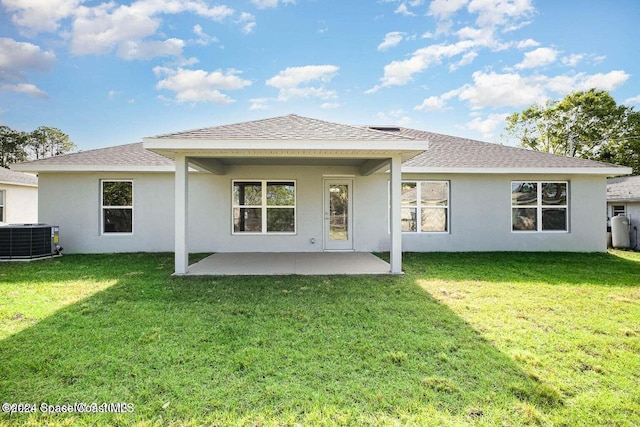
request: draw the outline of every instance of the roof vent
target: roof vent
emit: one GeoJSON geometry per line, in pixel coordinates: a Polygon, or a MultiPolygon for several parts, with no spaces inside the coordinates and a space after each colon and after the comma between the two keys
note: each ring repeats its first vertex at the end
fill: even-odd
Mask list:
{"type": "Polygon", "coordinates": [[[384,126],[369,126],[369,129],[387,132],[399,132],[402,130],[398,127],[384,126]]]}

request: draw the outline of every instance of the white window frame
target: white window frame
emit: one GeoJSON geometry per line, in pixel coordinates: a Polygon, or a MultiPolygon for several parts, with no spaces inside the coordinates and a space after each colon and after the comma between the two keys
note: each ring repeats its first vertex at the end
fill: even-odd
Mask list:
{"type": "Polygon", "coordinates": [[[569,233],[570,227],[570,211],[569,207],[570,201],[570,182],[563,180],[531,180],[523,179],[521,180],[514,180],[510,182],[509,194],[510,198],[510,214],[511,232],[516,234],[527,233],[544,233],[565,234],[569,233]],[[514,183],[529,183],[536,184],[537,188],[537,199],[535,205],[517,205],[513,203],[512,195],[514,183]],[[566,203],[563,205],[544,205],[542,201],[542,184],[566,184],[566,203]],[[536,214],[537,230],[514,230],[513,225],[513,210],[517,208],[524,209],[528,208],[532,209],[536,209],[536,214]],[[550,208],[565,209],[566,213],[565,220],[565,230],[543,230],[543,208],[550,208]]]}
{"type": "Polygon", "coordinates": [[[135,228],[134,214],[135,196],[135,187],[133,179],[100,179],[100,235],[105,236],[114,236],[133,235],[135,228]],[[132,200],[131,206],[110,206],[104,205],[104,183],[109,183],[112,182],[131,182],[132,200]],[[105,232],[104,225],[104,213],[105,209],[131,209],[131,232],[105,232]]]}
{"type": "Polygon", "coordinates": [[[627,214],[627,209],[626,204],[615,204],[611,205],[611,217],[620,216],[626,216],[627,214]],[[615,208],[622,208],[622,209],[621,213],[618,209],[615,208]],[[617,214],[615,213],[618,212],[617,214]]]}
{"type": "Polygon", "coordinates": [[[231,231],[232,235],[237,235],[241,236],[248,235],[296,235],[298,222],[297,217],[297,181],[294,179],[233,179],[231,185],[231,231]],[[235,231],[234,216],[234,209],[248,208],[261,209],[261,232],[235,231]],[[243,182],[261,182],[261,205],[236,205],[234,199],[234,190],[235,184],[243,182]],[[294,230],[291,232],[282,231],[270,232],[267,229],[267,211],[270,209],[293,209],[294,213],[294,230]],[[294,187],[293,191],[294,201],[293,205],[288,205],[276,206],[267,204],[267,184],[293,183],[294,187]]]}
{"type": "Polygon", "coordinates": [[[402,233],[421,234],[450,234],[450,204],[451,182],[448,180],[402,180],[402,184],[412,183],[416,185],[416,206],[401,206],[401,209],[408,208],[416,208],[416,231],[402,231],[402,233]],[[422,182],[427,184],[432,183],[438,184],[447,183],[447,204],[443,206],[422,206],[422,196],[421,198],[422,182]],[[421,213],[422,209],[446,209],[446,230],[442,231],[422,231],[422,217],[421,213]]]}

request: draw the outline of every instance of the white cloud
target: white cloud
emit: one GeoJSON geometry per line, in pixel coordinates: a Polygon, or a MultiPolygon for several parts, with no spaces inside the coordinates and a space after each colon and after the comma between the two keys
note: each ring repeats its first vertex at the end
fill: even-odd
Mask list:
{"type": "Polygon", "coordinates": [[[227,95],[220,91],[238,90],[251,85],[250,81],[240,78],[238,70],[228,70],[224,72],[220,70],[209,72],[202,70],[190,70],[181,68],[175,69],[164,67],[155,67],[153,70],[157,77],[163,76],[165,77],[156,84],[156,89],[163,89],[171,91],[175,93],[175,98],[178,103],[191,102],[210,102],[218,104],[227,104],[235,101],[227,95]]]}
{"type": "Polygon", "coordinates": [[[467,4],[468,0],[433,0],[430,4],[428,14],[435,17],[439,20],[447,19],[459,10],[463,8],[467,4]]]}
{"type": "Polygon", "coordinates": [[[44,98],[48,97],[46,93],[33,84],[25,82],[27,72],[47,72],[54,64],[56,60],[55,54],[50,51],[43,51],[39,46],[26,42],[19,42],[10,38],[0,38],[0,89],[10,91],[35,97],[44,98]]]}
{"type": "Polygon", "coordinates": [[[505,123],[505,119],[510,114],[489,114],[489,116],[484,120],[479,117],[476,117],[466,124],[466,128],[473,130],[482,134],[484,138],[488,139],[492,139],[494,137],[494,133],[497,128],[503,128],[505,123]]]}
{"type": "Polygon", "coordinates": [[[414,74],[422,72],[432,65],[440,63],[443,58],[450,58],[464,53],[476,46],[476,42],[469,40],[463,40],[453,44],[435,44],[418,50],[414,52],[411,58],[400,61],[393,61],[384,67],[384,76],[380,79],[382,84],[367,91],[368,94],[376,91],[383,87],[400,85],[404,85],[411,81],[414,74]]]}
{"type": "MultiPolygon", "coordinates": [[[[581,90],[585,91],[593,88],[610,91],[615,89],[627,81],[630,75],[620,69],[604,74],[588,75],[584,73],[572,75],[562,75],[551,77],[540,75],[523,76],[517,73],[473,72],[473,84],[467,84],[438,96],[432,96],[424,100],[422,104],[413,108],[418,111],[436,110],[445,108],[447,100],[456,97],[461,101],[468,103],[473,110],[479,110],[485,108],[515,108],[544,102],[550,98],[551,93],[563,96],[574,91],[581,90]]],[[[476,121],[476,126],[480,125],[476,121]]]]}
{"type": "Polygon", "coordinates": [[[249,110],[265,110],[269,107],[267,105],[270,100],[267,98],[254,98],[249,100],[251,105],[250,104],[249,110]]]}
{"type": "Polygon", "coordinates": [[[341,104],[336,102],[326,102],[320,105],[322,106],[319,106],[323,109],[336,109],[341,107],[341,104]]]}
{"type": "MultiPolygon", "coordinates": [[[[136,0],[127,5],[111,1],[104,1],[88,6],[86,0],[0,0],[11,15],[13,21],[25,34],[59,31],[62,37],[70,40],[72,53],[77,55],[96,54],[108,54],[115,51],[123,58],[132,59],[137,58],[146,59],[155,56],[180,55],[182,50],[175,38],[162,37],[158,40],[152,38],[159,35],[163,15],[171,15],[183,13],[191,13],[220,23],[235,14],[234,10],[224,5],[210,6],[206,0],[136,0]],[[62,23],[67,27],[60,30],[62,23]]],[[[203,36],[199,42],[212,42],[203,36]]],[[[243,21],[246,30],[248,23],[243,21]]]]}
{"type": "Polygon", "coordinates": [[[307,65],[309,66],[291,67],[279,72],[279,74],[267,80],[265,84],[279,89],[279,100],[285,101],[291,98],[301,97],[306,98],[315,97],[313,98],[328,99],[337,97],[335,91],[325,89],[321,84],[320,87],[306,86],[312,82],[328,83],[333,79],[339,70],[339,67],[332,65],[307,65]]]}
{"type": "Polygon", "coordinates": [[[572,54],[567,57],[563,57],[562,60],[563,65],[568,65],[566,66],[574,67],[580,63],[585,57],[585,55],[583,54],[572,54]]]}
{"type": "Polygon", "coordinates": [[[458,96],[462,89],[458,88],[447,92],[439,96],[431,96],[425,99],[422,104],[414,107],[414,110],[419,111],[435,111],[447,109],[446,104],[448,100],[458,96]]]}
{"type": "Polygon", "coordinates": [[[516,73],[499,74],[492,72],[486,73],[478,71],[473,74],[474,85],[467,85],[460,89],[459,99],[468,102],[473,109],[488,107],[498,108],[499,107],[512,107],[532,104],[542,102],[547,99],[545,89],[545,85],[547,78],[543,76],[524,77],[516,73]]]}
{"type": "Polygon", "coordinates": [[[415,13],[411,12],[408,8],[406,4],[407,3],[401,3],[398,7],[394,12],[396,14],[398,14],[406,16],[416,16],[415,13]]]}
{"type": "Polygon", "coordinates": [[[21,80],[25,78],[24,73],[28,71],[46,72],[53,66],[56,60],[55,54],[50,51],[43,51],[39,46],[26,42],[19,42],[10,38],[0,38],[0,81],[9,80],[21,80]]]}
{"type": "Polygon", "coordinates": [[[515,44],[518,49],[524,49],[533,47],[537,47],[541,44],[540,43],[532,39],[528,39],[520,41],[519,41],[515,44]]]}
{"type": "Polygon", "coordinates": [[[125,59],[149,59],[157,57],[176,56],[182,55],[181,54],[185,44],[182,40],[173,38],[163,41],[127,41],[119,45],[117,52],[118,56],[125,59]]]}
{"type": "Polygon", "coordinates": [[[630,76],[629,74],[621,70],[615,70],[605,74],[601,73],[588,76],[585,76],[584,80],[580,84],[579,90],[587,90],[594,88],[609,91],[611,91],[617,88],[628,80],[630,76]]]}
{"type": "Polygon", "coordinates": [[[639,95],[629,98],[628,98],[624,100],[624,104],[640,104],[640,93],[639,95]]]}
{"type": "Polygon", "coordinates": [[[201,26],[197,24],[193,28],[193,32],[199,37],[197,38],[199,39],[195,40],[195,43],[202,46],[206,46],[213,43],[217,43],[219,40],[215,37],[206,34],[201,26]]]}
{"type": "Polygon", "coordinates": [[[256,7],[260,9],[273,8],[278,7],[279,3],[286,4],[295,4],[295,0],[251,0],[251,4],[252,2],[256,7]]]}
{"type": "Polygon", "coordinates": [[[473,51],[465,54],[462,57],[457,63],[451,64],[449,66],[449,71],[454,71],[461,67],[471,64],[475,59],[478,55],[478,53],[473,51]]]}
{"type": "Polygon", "coordinates": [[[256,26],[255,18],[252,14],[248,13],[242,13],[237,21],[242,27],[242,32],[245,34],[250,34],[255,30],[256,26]]]}
{"type": "Polygon", "coordinates": [[[383,42],[379,44],[377,49],[380,51],[383,51],[396,46],[404,39],[405,33],[399,32],[390,32],[386,34],[383,42]]]}
{"type": "Polygon", "coordinates": [[[476,22],[480,27],[490,26],[507,25],[510,30],[518,27],[513,22],[532,16],[535,10],[531,0],[471,0],[467,8],[470,13],[477,13],[478,15],[476,22]]]}
{"type": "Polygon", "coordinates": [[[552,63],[556,61],[559,52],[552,48],[539,48],[532,51],[525,53],[523,61],[515,65],[515,69],[525,69],[541,67],[552,63]]]}
{"type": "Polygon", "coordinates": [[[50,32],[55,32],[59,26],[59,21],[72,15],[76,9],[84,0],[1,0],[8,13],[12,13],[11,20],[17,26],[22,28],[27,33],[50,32]]]}
{"type": "Polygon", "coordinates": [[[605,74],[601,73],[590,75],[584,73],[580,73],[573,75],[562,75],[549,78],[546,86],[549,90],[557,93],[563,95],[579,90],[586,91],[592,88],[609,91],[615,90],[629,79],[630,75],[622,70],[615,70],[605,74]]]}
{"type": "Polygon", "coordinates": [[[440,97],[436,96],[431,96],[423,100],[421,105],[414,107],[414,110],[419,111],[436,111],[445,109],[446,103],[444,99],[440,97]]]}
{"type": "Polygon", "coordinates": [[[131,6],[122,5],[116,8],[114,3],[109,3],[90,8],[86,7],[80,7],[73,25],[73,33],[71,43],[71,49],[73,53],[78,55],[91,54],[109,54],[117,47],[130,41],[139,41],[156,33],[161,22],[148,14],[141,13],[131,6]]]}
{"type": "Polygon", "coordinates": [[[34,97],[43,98],[48,98],[48,95],[43,91],[34,85],[29,83],[19,83],[17,84],[4,84],[0,85],[1,90],[11,91],[23,94],[34,97]]]}

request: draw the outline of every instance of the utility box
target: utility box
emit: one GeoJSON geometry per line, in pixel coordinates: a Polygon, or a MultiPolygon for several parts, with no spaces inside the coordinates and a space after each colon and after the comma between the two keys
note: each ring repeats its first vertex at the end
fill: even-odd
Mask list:
{"type": "Polygon", "coordinates": [[[629,219],[625,216],[620,215],[612,218],[611,219],[612,244],[613,248],[621,249],[625,249],[630,248],[630,223],[629,219]]]}
{"type": "Polygon", "coordinates": [[[0,260],[27,260],[50,257],[60,255],[62,250],[59,239],[59,227],[46,224],[13,224],[0,227],[0,260]]]}

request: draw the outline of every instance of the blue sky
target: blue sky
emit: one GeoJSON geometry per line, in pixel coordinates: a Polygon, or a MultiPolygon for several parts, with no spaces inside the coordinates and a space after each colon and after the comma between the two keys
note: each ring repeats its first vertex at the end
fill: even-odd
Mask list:
{"type": "Polygon", "coordinates": [[[0,0],[0,124],[27,131],[42,125],[57,127],[68,134],[81,150],[140,141],[145,136],[294,113],[349,124],[393,124],[501,143],[505,116],[547,99],[560,99],[572,91],[594,87],[610,91],[618,103],[640,108],[640,59],[638,55],[640,4],[637,0],[598,1],[594,0],[368,0],[248,0],[244,1],[174,0],[0,0]]]}

